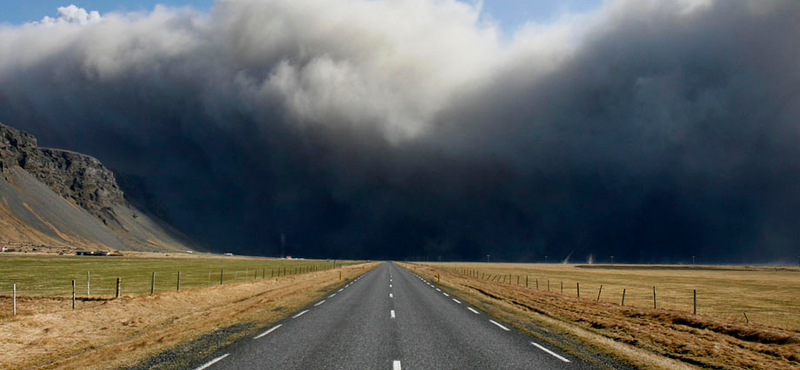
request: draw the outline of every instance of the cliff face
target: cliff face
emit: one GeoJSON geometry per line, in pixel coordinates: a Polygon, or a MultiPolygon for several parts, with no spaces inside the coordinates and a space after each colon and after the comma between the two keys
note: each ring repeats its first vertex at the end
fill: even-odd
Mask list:
{"type": "Polygon", "coordinates": [[[6,185],[0,184],[4,214],[0,214],[0,230],[5,224],[7,235],[34,243],[62,244],[75,246],[106,247],[113,249],[155,250],[185,249],[185,239],[162,221],[144,214],[128,203],[118,185],[113,172],[103,166],[99,160],[90,156],[65,150],[38,147],[37,139],[31,134],[0,124],[0,172],[6,185]],[[60,204],[61,200],[80,207],[73,210],[60,204]],[[89,214],[85,216],[76,214],[76,210],[89,214]],[[47,187],[37,185],[36,180],[47,187]]]}
{"type": "Polygon", "coordinates": [[[100,161],[90,156],[65,150],[38,147],[36,138],[31,134],[0,124],[0,167],[3,171],[16,165],[22,168],[52,189],[56,193],[82,207],[97,217],[104,218],[104,211],[115,205],[124,204],[124,196],[117,184],[113,173],[102,165],[100,161]]]}

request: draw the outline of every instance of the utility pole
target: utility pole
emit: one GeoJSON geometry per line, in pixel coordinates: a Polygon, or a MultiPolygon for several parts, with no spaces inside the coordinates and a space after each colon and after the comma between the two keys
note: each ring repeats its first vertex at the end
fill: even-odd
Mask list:
{"type": "Polygon", "coordinates": [[[489,263],[490,257],[489,253],[488,255],[487,253],[487,263],[489,263]]]}
{"type": "Polygon", "coordinates": [[[441,255],[439,255],[438,258],[438,262],[442,263],[441,262],[441,255]]]}
{"type": "Polygon", "coordinates": [[[611,261],[612,266],[614,263],[614,258],[616,258],[612,255],[611,257],[610,255],[611,261]]]}
{"type": "Polygon", "coordinates": [[[545,264],[549,263],[548,262],[548,255],[543,256],[545,257],[545,264]]]}
{"type": "Polygon", "coordinates": [[[692,262],[693,260],[692,264],[694,267],[695,263],[695,256],[692,256],[692,262]]]}

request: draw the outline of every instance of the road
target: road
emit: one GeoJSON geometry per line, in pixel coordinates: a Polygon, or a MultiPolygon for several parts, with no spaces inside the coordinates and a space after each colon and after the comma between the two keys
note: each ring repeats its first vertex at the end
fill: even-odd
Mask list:
{"type": "Polygon", "coordinates": [[[590,364],[565,354],[496,320],[401,267],[390,263],[385,263],[354,280],[345,286],[251,338],[246,338],[220,350],[195,370],[288,369],[390,369],[394,370],[437,369],[593,369],[590,364]]]}

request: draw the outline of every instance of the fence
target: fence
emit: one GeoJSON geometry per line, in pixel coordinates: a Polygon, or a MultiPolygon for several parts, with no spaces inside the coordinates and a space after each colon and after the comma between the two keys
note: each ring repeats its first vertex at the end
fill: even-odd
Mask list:
{"type": "Polygon", "coordinates": [[[747,278],[734,276],[729,272],[721,271],[715,272],[719,276],[707,276],[709,272],[700,272],[703,276],[690,272],[676,272],[674,277],[662,272],[657,278],[650,276],[637,280],[633,273],[618,272],[612,277],[597,276],[593,278],[587,273],[580,279],[551,267],[551,271],[519,271],[524,273],[510,274],[499,269],[450,267],[445,264],[427,264],[428,266],[497,284],[510,285],[593,301],[608,302],[627,307],[671,310],[712,316],[745,322],[755,322],[795,330],[800,329],[800,302],[796,298],[800,292],[796,283],[800,281],[800,273],[789,272],[777,277],[775,272],[767,272],[762,276],[747,278]]]}
{"type": "MultiPolygon", "coordinates": [[[[45,297],[67,301],[65,308],[77,301],[114,299],[124,295],[156,294],[162,292],[174,292],[188,289],[297,275],[343,267],[339,261],[301,262],[275,261],[264,263],[253,261],[242,262],[243,266],[232,263],[214,263],[191,261],[169,261],[161,263],[141,259],[93,261],[88,262],[93,269],[79,272],[77,268],[84,267],[87,262],[74,259],[48,264],[46,269],[39,266],[18,268],[4,274],[5,281],[0,282],[0,297],[8,307],[0,308],[0,316],[16,315],[22,300],[45,297]],[[58,263],[77,263],[77,266],[65,266],[58,263]]],[[[357,262],[349,261],[343,265],[349,265],[357,262]]],[[[5,267],[0,264],[0,271],[5,267]]]]}

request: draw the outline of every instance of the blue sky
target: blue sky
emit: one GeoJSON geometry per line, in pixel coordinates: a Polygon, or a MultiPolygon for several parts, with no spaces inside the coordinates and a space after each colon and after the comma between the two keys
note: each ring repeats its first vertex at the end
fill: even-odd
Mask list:
{"type": "MultiPolygon", "coordinates": [[[[215,0],[28,0],[24,1],[12,0],[0,0],[0,23],[21,23],[40,19],[46,15],[55,16],[57,7],[72,4],[84,8],[88,11],[95,10],[105,13],[112,11],[129,11],[150,10],[157,4],[164,4],[174,6],[181,6],[190,5],[201,10],[208,10],[215,0]]],[[[546,21],[555,17],[564,12],[585,11],[598,7],[602,0],[484,0],[484,11],[500,23],[505,31],[512,31],[521,24],[529,20],[540,21],[546,21]]]]}

